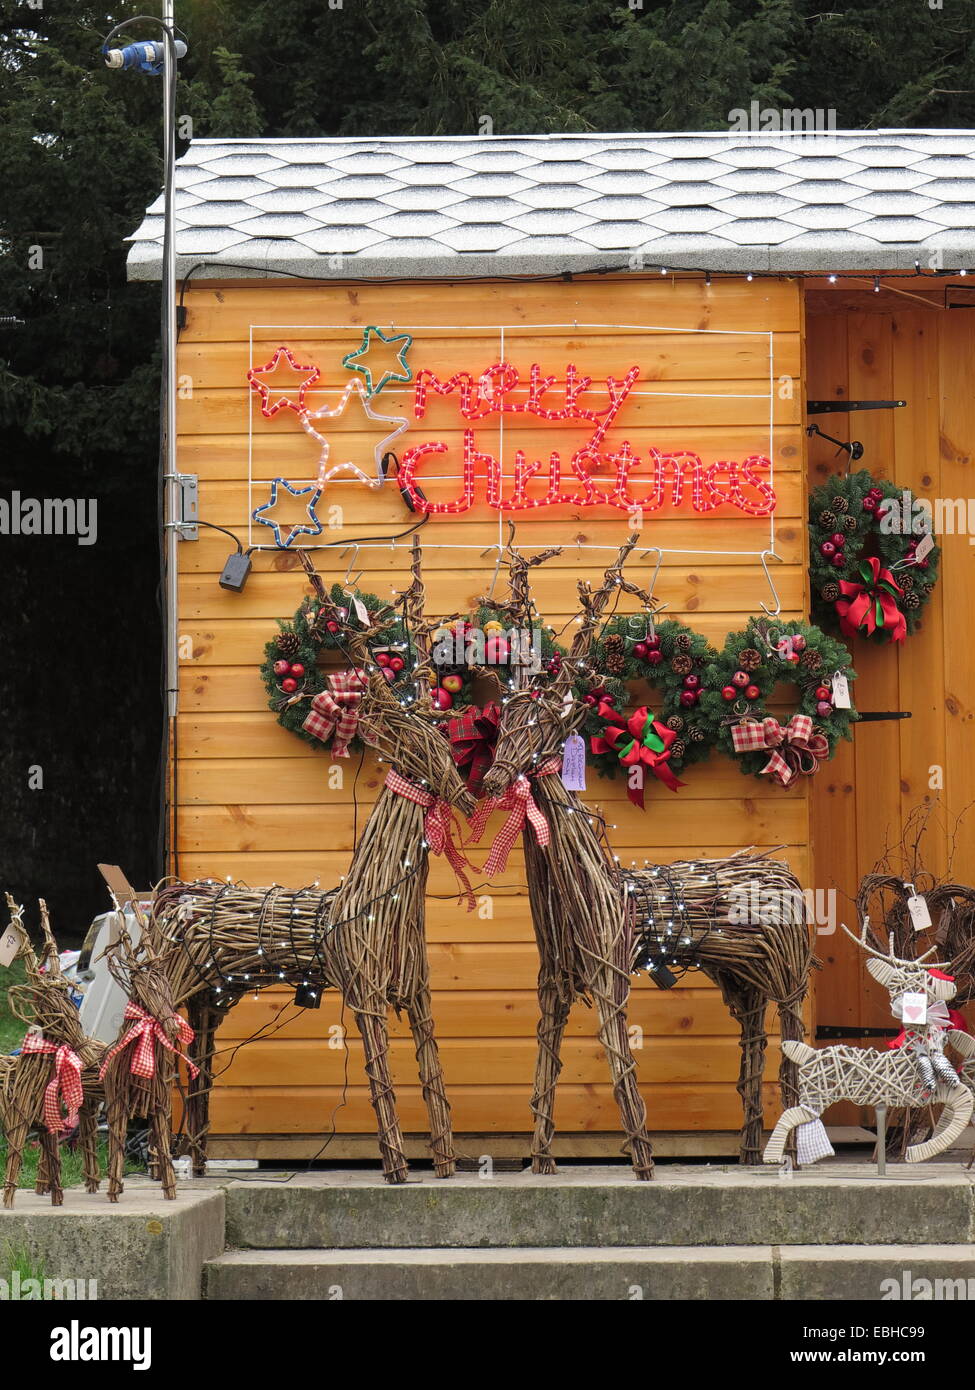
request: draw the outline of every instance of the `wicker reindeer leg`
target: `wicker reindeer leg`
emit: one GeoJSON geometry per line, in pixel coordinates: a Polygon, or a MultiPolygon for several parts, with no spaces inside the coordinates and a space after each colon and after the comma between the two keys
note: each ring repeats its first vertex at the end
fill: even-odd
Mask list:
{"type": "Polygon", "coordinates": [[[422,1090],[427,1110],[432,1154],[436,1177],[451,1177],[455,1171],[456,1157],[453,1147],[450,1110],[445,1091],[443,1073],[434,1032],[429,985],[425,982],[416,989],[407,1009],[417,1059],[422,1090]]]}
{"type": "Polygon", "coordinates": [[[551,1145],[555,1134],[554,1113],[555,1094],[558,1078],[562,1068],[560,1053],[563,1035],[570,1009],[570,1001],[561,996],[555,984],[550,981],[543,981],[540,974],[538,988],[539,1018],[537,1026],[537,1051],[534,1090],[531,1105],[532,1112],[535,1116],[535,1127],[532,1142],[532,1172],[539,1174],[553,1174],[558,1170],[551,1154],[551,1145]]]}
{"type": "Polygon", "coordinates": [[[356,1010],[356,1021],[363,1042],[366,1070],[369,1080],[371,1097],[377,1120],[379,1143],[385,1178],[389,1183],[404,1183],[407,1179],[408,1171],[389,1070],[387,1017],[383,1001],[377,1001],[373,1011],[356,1010]]]}
{"type": "Polygon", "coordinates": [[[215,1007],[210,990],[193,997],[187,1004],[188,1023],[196,1034],[186,1053],[199,1069],[198,1076],[190,1081],[185,1103],[185,1119],[188,1145],[194,1177],[205,1176],[206,1168],[210,1094],[213,1083],[214,1036],[226,1012],[215,1007]]]}
{"type": "Polygon", "coordinates": [[[176,1184],[170,1144],[170,1127],[168,1114],[155,1108],[150,1121],[150,1130],[156,1155],[158,1177],[162,1186],[164,1198],[168,1200],[174,1200],[176,1196],[176,1184]]]}
{"type": "Polygon", "coordinates": [[[45,1169],[45,1190],[50,1192],[52,1206],[63,1206],[63,1189],[61,1181],[61,1160],[58,1136],[42,1129],[39,1137],[45,1169]]]}
{"type": "Polygon", "coordinates": [[[41,1145],[40,1150],[34,1190],[36,1195],[48,1195],[51,1190],[46,1149],[41,1145]]]}
{"type": "Polygon", "coordinates": [[[6,1167],[3,1206],[9,1209],[13,1206],[23,1159],[23,1152],[27,1141],[30,1125],[26,1119],[18,1117],[6,1126],[6,1135],[8,1155],[6,1167]]]}
{"type": "Polygon", "coordinates": [[[725,1002],[740,1028],[739,1044],[741,1056],[737,1089],[742,1101],[743,1121],[740,1136],[740,1163],[747,1165],[762,1164],[764,1117],[762,1089],[767,1038],[765,1023],[768,999],[760,990],[750,987],[740,987],[729,981],[723,988],[725,1002]]]}
{"type": "Polygon", "coordinates": [[[91,1194],[99,1192],[100,1176],[97,1149],[97,1120],[98,1102],[90,1103],[86,1101],[79,1113],[79,1142],[83,1159],[83,1170],[86,1192],[91,1194]]]}
{"type": "Polygon", "coordinates": [[[107,1194],[110,1202],[117,1202],[124,1188],[124,1176],[125,1154],[128,1123],[128,1109],[123,1088],[116,1085],[108,1098],[107,1104],[108,1120],[108,1183],[107,1194]]]}
{"type": "Polygon", "coordinates": [[[627,1008],[629,997],[629,977],[608,967],[598,971],[593,982],[593,992],[600,1020],[599,1036],[608,1060],[623,1129],[627,1136],[635,1176],[643,1181],[653,1178],[652,1146],[646,1132],[646,1107],[637,1084],[637,1070],[627,1028],[627,1008]]]}

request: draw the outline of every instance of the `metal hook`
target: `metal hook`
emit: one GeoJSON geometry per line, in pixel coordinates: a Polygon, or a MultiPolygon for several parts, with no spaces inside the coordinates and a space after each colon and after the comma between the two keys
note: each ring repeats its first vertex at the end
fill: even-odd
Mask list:
{"type": "Polygon", "coordinates": [[[782,604],[768,568],[766,557],[770,556],[778,559],[773,550],[766,550],[761,553],[760,559],[772,595],[776,605],[774,609],[769,609],[764,602],[759,603],[762,609],[769,617],[776,617],[782,612],[782,604]]]}
{"type": "Polygon", "coordinates": [[[352,558],[347,566],[346,573],[343,581],[346,592],[348,593],[349,589],[356,587],[362,577],[363,571],[359,571],[353,579],[351,572],[353,565],[357,564],[359,553],[359,545],[354,542],[342,551],[340,558],[344,558],[350,548],[354,551],[352,558]]]}
{"type": "MultiPolygon", "coordinates": [[[[647,593],[650,600],[652,600],[664,553],[660,547],[651,546],[641,552],[638,558],[642,560],[652,551],[656,552],[657,558],[655,567],[652,575],[647,593]]],[[[655,616],[669,607],[668,603],[657,603],[650,615],[651,633],[653,629],[653,620],[655,616]]]]}
{"type": "Polygon", "coordinates": [[[481,559],[492,551],[496,551],[497,555],[496,563],[490,587],[485,597],[486,602],[490,602],[493,598],[496,585],[503,557],[503,548],[500,543],[496,543],[485,548],[481,553],[481,559]]]}

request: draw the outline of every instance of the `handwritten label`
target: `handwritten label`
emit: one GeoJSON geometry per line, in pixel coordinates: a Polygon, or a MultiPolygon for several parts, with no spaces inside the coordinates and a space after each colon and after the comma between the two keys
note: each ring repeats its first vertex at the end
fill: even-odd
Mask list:
{"type": "Polygon", "coordinates": [[[910,914],[912,925],[915,932],[924,930],[932,926],[932,920],[925,899],[915,892],[907,898],[907,907],[910,914]]]}
{"type": "Polygon", "coordinates": [[[915,563],[919,562],[927,556],[934,547],[934,539],[931,533],[926,533],[919,542],[916,549],[914,559],[915,563]]]}
{"type": "Polygon", "coordinates": [[[567,737],[563,750],[561,777],[562,783],[567,790],[578,791],[586,791],[585,772],[585,741],[579,734],[572,734],[567,737]]]}
{"type": "Polygon", "coordinates": [[[369,624],[369,614],[364,604],[361,599],[357,597],[352,597],[352,604],[355,615],[359,622],[366,628],[369,624]]]}
{"type": "Polygon", "coordinates": [[[17,926],[11,925],[5,929],[0,937],[0,966],[5,967],[9,966],[18,954],[22,943],[22,934],[17,926]]]}
{"type": "Polygon", "coordinates": [[[832,703],[836,709],[847,709],[851,708],[848,680],[843,672],[837,671],[832,678],[832,703]]]}

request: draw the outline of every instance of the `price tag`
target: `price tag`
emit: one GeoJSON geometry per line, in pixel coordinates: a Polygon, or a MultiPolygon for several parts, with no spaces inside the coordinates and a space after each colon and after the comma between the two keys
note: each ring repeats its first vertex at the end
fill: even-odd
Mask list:
{"type": "Polygon", "coordinates": [[[357,597],[352,597],[352,603],[353,609],[356,617],[362,625],[367,627],[369,624],[369,614],[364,604],[361,599],[357,597]]]}
{"type": "Polygon", "coordinates": [[[925,558],[934,547],[935,542],[931,533],[926,533],[919,542],[916,549],[914,559],[915,563],[925,558]]]}
{"type": "Polygon", "coordinates": [[[837,670],[832,677],[832,702],[835,709],[847,709],[851,708],[848,680],[843,672],[837,670]]]}
{"type": "Polygon", "coordinates": [[[0,966],[6,967],[10,965],[18,954],[22,944],[22,934],[19,928],[12,924],[5,928],[0,939],[0,966]]]}
{"type": "Polygon", "coordinates": [[[931,928],[932,922],[925,899],[917,894],[913,884],[905,884],[905,888],[912,890],[906,900],[906,904],[910,915],[913,928],[916,932],[931,928]]]}
{"type": "Polygon", "coordinates": [[[922,992],[905,992],[900,998],[900,1016],[905,1025],[914,1026],[924,1026],[927,1022],[927,996],[922,992]]]}
{"type": "Polygon", "coordinates": [[[570,734],[564,743],[561,773],[561,780],[566,789],[574,791],[586,791],[585,768],[585,741],[579,734],[570,734]]]}

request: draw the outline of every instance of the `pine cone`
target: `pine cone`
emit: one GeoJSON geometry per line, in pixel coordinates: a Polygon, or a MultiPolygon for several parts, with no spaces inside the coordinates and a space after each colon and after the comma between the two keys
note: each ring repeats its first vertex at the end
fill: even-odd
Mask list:
{"type": "Polygon", "coordinates": [[[617,676],[624,675],[626,670],[626,659],[624,655],[611,652],[606,654],[605,661],[606,670],[610,675],[617,676]]]}
{"type": "Polygon", "coordinates": [[[695,655],[692,659],[695,667],[702,668],[707,664],[707,657],[704,655],[695,655]]]}
{"type": "Polygon", "coordinates": [[[802,653],[800,660],[800,666],[809,671],[814,672],[819,670],[822,665],[822,658],[819,652],[812,649],[808,649],[802,653]]]}
{"type": "Polygon", "coordinates": [[[840,591],[837,583],[829,581],[821,589],[821,597],[825,602],[830,603],[835,602],[840,596],[840,591]]]}
{"type": "Polygon", "coordinates": [[[914,591],[916,586],[916,581],[911,575],[905,575],[899,578],[899,582],[902,589],[907,593],[914,591]]]}
{"type": "Polygon", "coordinates": [[[829,531],[833,531],[837,523],[837,516],[835,512],[830,510],[825,510],[818,515],[817,524],[822,528],[829,531]]]}
{"type": "Polygon", "coordinates": [[[690,650],[692,645],[692,638],[690,634],[683,633],[677,635],[674,639],[674,647],[676,650],[686,652],[690,650]]]}
{"type": "Polygon", "coordinates": [[[682,759],[686,752],[686,743],[679,738],[674,740],[670,747],[671,756],[673,760],[678,761],[682,759]]]}
{"type": "Polygon", "coordinates": [[[673,657],[670,664],[672,671],[676,674],[683,676],[689,674],[693,667],[693,662],[692,658],[684,654],[678,654],[673,657]]]}
{"type": "Polygon", "coordinates": [[[282,658],[290,658],[297,655],[302,645],[297,634],[293,632],[281,632],[276,639],[276,649],[280,654],[282,658]]]}
{"type": "Polygon", "coordinates": [[[623,654],[625,650],[624,638],[619,634],[610,634],[605,639],[604,648],[607,653],[618,654],[623,654]]]}
{"type": "Polygon", "coordinates": [[[669,729],[679,733],[683,731],[685,727],[685,719],[681,716],[676,714],[669,717],[666,722],[669,729]]]}
{"type": "Polygon", "coordinates": [[[921,597],[915,592],[908,592],[903,595],[901,602],[905,610],[915,610],[919,608],[921,604],[921,597]]]}
{"type": "Polygon", "coordinates": [[[762,655],[755,649],[748,648],[738,654],[737,661],[739,669],[749,672],[758,670],[762,664],[762,655]]]}
{"type": "Polygon", "coordinates": [[[692,725],[688,730],[688,737],[691,742],[702,742],[706,741],[706,734],[704,729],[698,725],[692,725]]]}
{"type": "Polygon", "coordinates": [[[830,498],[830,507],[833,512],[840,514],[844,514],[848,513],[850,508],[848,500],[844,496],[838,495],[830,498]]]}
{"type": "Polygon", "coordinates": [[[848,534],[852,534],[857,531],[858,523],[856,517],[850,515],[846,515],[839,518],[839,523],[842,530],[848,534]]]}

